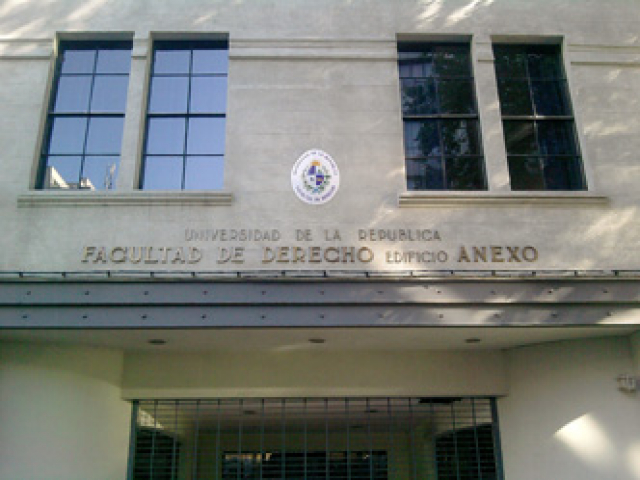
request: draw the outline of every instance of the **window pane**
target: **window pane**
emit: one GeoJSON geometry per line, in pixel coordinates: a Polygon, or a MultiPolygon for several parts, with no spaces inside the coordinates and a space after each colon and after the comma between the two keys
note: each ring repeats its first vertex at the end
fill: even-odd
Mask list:
{"type": "Polygon", "coordinates": [[[532,104],[529,91],[529,83],[525,80],[498,80],[499,97],[502,115],[533,115],[532,104]]]}
{"type": "Polygon", "coordinates": [[[580,163],[578,159],[574,157],[566,158],[548,157],[543,159],[543,168],[546,185],[549,190],[579,190],[584,189],[583,177],[580,163]]]}
{"type": "Polygon", "coordinates": [[[221,156],[191,156],[186,158],[185,181],[184,190],[218,190],[223,188],[224,158],[221,156]]]}
{"type": "Polygon", "coordinates": [[[185,118],[150,118],[148,121],[148,130],[146,150],[147,154],[184,154],[185,130],[185,118]]]}
{"type": "Polygon", "coordinates": [[[439,133],[437,120],[431,120],[420,122],[416,121],[410,122],[405,121],[404,126],[405,153],[407,157],[423,157],[437,155],[441,154],[439,133]]]}
{"type": "Polygon", "coordinates": [[[559,79],[563,77],[560,62],[559,49],[556,47],[536,47],[536,51],[529,52],[528,57],[528,67],[530,77],[534,79],[559,79]]]}
{"type": "Polygon", "coordinates": [[[84,187],[94,190],[110,190],[116,188],[116,182],[119,160],[119,156],[87,156],[85,159],[82,175],[84,187]]]}
{"type": "Polygon", "coordinates": [[[92,76],[61,76],[59,79],[54,108],[54,112],[87,112],[89,108],[89,100],[91,89],[92,76]]]}
{"type": "Polygon", "coordinates": [[[151,83],[151,87],[149,108],[149,112],[156,113],[187,113],[188,88],[189,82],[188,77],[153,77],[151,83]]]}
{"type": "Polygon", "coordinates": [[[153,74],[189,74],[190,56],[190,50],[155,50],[153,74]]]}
{"type": "Polygon", "coordinates": [[[224,154],[225,118],[190,118],[189,125],[187,145],[187,153],[198,155],[224,154]]]}
{"type": "Polygon", "coordinates": [[[77,73],[93,73],[94,68],[96,51],[94,50],[64,50],[62,54],[61,71],[62,74],[77,73]]]}
{"type": "Polygon", "coordinates": [[[193,57],[192,74],[206,74],[221,73],[223,74],[228,72],[228,49],[195,49],[193,52],[193,57]]]}
{"type": "Polygon", "coordinates": [[[442,161],[440,158],[432,158],[428,159],[406,159],[407,179],[407,188],[410,190],[441,190],[445,188],[442,161]]]}
{"type": "Polygon", "coordinates": [[[446,166],[447,188],[453,190],[480,190],[485,189],[484,173],[481,159],[475,158],[448,157],[445,162],[446,166]]]}
{"type": "Polygon", "coordinates": [[[511,184],[511,189],[520,191],[525,190],[544,190],[545,186],[539,157],[508,157],[508,162],[511,184]]]}
{"type": "Polygon", "coordinates": [[[538,153],[538,149],[535,138],[534,122],[526,121],[505,121],[503,124],[507,154],[511,155],[522,154],[529,155],[538,153]]]}
{"type": "Polygon", "coordinates": [[[82,154],[84,147],[87,118],[83,117],[76,117],[64,118],[54,118],[48,153],[53,154],[82,154]]]}
{"type": "Polygon", "coordinates": [[[436,47],[435,56],[436,71],[439,77],[471,77],[469,54],[468,46],[464,45],[448,45],[446,46],[436,47]]]}
{"type": "Polygon", "coordinates": [[[180,190],[182,187],[183,163],[183,157],[179,156],[165,157],[161,157],[147,156],[145,160],[144,176],[142,188],[146,190],[180,190]]]}
{"type": "Polygon", "coordinates": [[[120,113],[124,113],[126,106],[128,83],[128,76],[96,76],[94,83],[91,105],[91,112],[120,113]]]}
{"type": "Polygon", "coordinates": [[[574,131],[572,122],[568,121],[542,121],[538,123],[538,139],[540,146],[540,152],[545,155],[572,155],[576,154],[574,131]]]}
{"type": "Polygon", "coordinates": [[[423,52],[399,52],[399,62],[400,78],[421,78],[430,77],[435,74],[435,70],[433,62],[433,52],[429,51],[423,52]]]}
{"type": "Polygon", "coordinates": [[[81,156],[49,156],[47,159],[45,176],[43,188],[48,189],[53,189],[57,188],[64,189],[73,189],[78,188],[78,184],[80,176],[81,160],[81,156]]]}
{"type": "Polygon", "coordinates": [[[87,139],[86,154],[118,154],[120,150],[122,141],[123,125],[124,118],[120,117],[94,117],[90,119],[87,139]]]}
{"type": "Polygon", "coordinates": [[[532,87],[536,114],[544,116],[563,115],[571,115],[570,109],[566,100],[565,89],[565,85],[564,81],[532,81],[532,87]]]}
{"type": "Polygon", "coordinates": [[[475,113],[475,107],[473,95],[473,87],[471,81],[467,80],[440,80],[438,83],[438,95],[440,103],[439,113],[450,114],[468,114],[475,113]]]}
{"type": "Polygon", "coordinates": [[[224,113],[226,110],[227,77],[194,77],[191,81],[191,96],[190,111],[193,113],[224,113]]]}
{"type": "Polygon", "coordinates": [[[98,54],[96,70],[97,74],[108,73],[128,74],[130,70],[131,58],[131,50],[127,49],[116,49],[112,50],[99,50],[98,54]]]}
{"type": "Polygon", "coordinates": [[[511,78],[527,78],[527,58],[525,52],[521,49],[517,47],[494,46],[494,52],[496,73],[498,78],[506,79],[511,78]]]}
{"type": "Polygon", "coordinates": [[[475,120],[442,120],[441,125],[442,138],[444,150],[445,155],[474,155],[479,154],[477,123],[475,120]]]}
{"type": "Polygon", "coordinates": [[[433,79],[401,79],[402,99],[402,103],[403,113],[411,115],[420,114],[432,114],[437,113],[437,104],[435,82],[433,79]]]}

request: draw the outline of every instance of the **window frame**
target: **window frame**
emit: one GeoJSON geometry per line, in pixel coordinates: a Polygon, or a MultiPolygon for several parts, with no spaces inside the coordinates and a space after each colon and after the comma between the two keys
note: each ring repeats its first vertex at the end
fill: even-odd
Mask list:
{"type": "Polygon", "coordinates": [[[397,44],[401,110],[403,125],[403,135],[405,166],[405,177],[407,190],[413,192],[480,192],[488,190],[487,170],[485,161],[480,118],[474,72],[472,51],[470,42],[446,41],[399,41],[397,44]],[[468,60],[468,75],[453,75],[449,76],[436,73],[432,76],[408,77],[402,74],[401,65],[403,53],[435,52],[448,47],[454,49],[465,48],[468,60]],[[404,95],[403,81],[408,79],[421,80],[428,80],[434,84],[434,92],[435,108],[433,112],[425,113],[407,113],[403,105],[404,95]],[[425,124],[432,121],[437,127],[438,146],[436,155],[411,155],[406,139],[408,125],[414,123],[425,124]],[[467,127],[467,133],[475,135],[471,142],[475,143],[476,153],[470,154],[452,154],[446,152],[443,126],[446,122],[461,121],[469,122],[472,127],[467,127]],[[470,103],[468,113],[448,113],[442,111],[440,89],[441,83],[455,81],[466,82],[469,86],[470,103]],[[411,188],[408,161],[426,161],[433,160],[439,162],[441,174],[441,188],[411,188]],[[471,163],[474,159],[478,164],[476,173],[479,177],[479,185],[474,188],[450,188],[450,184],[454,179],[447,174],[449,162],[457,159],[466,159],[471,163]]]}
{"type": "MultiPolygon", "coordinates": [[[[119,171],[122,151],[122,139],[127,102],[127,96],[131,71],[131,61],[133,49],[133,40],[120,38],[112,40],[108,39],[90,40],[61,39],[58,43],[46,113],[46,118],[38,155],[38,165],[34,185],[35,190],[50,191],[62,190],[67,191],[86,191],[102,189],[83,188],[83,173],[85,168],[87,157],[118,157],[116,168],[119,171]],[[85,119],[82,150],[75,153],[51,153],[50,149],[52,144],[56,119],[75,118],[85,119]],[[122,119],[120,142],[116,151],[93,153],[87,151],[87,144],[90,133],[90,126],[91,120],[117,118],[122,119]],[[126,77],[126,91],[122,110],[116,111],[93,111],[91,105],[94,99],[96,79],[107,77],[126,77]],[[89,93],[87,99],[88,104],[85,110],[56,111],[56,105],[61,87],[61,79],[66,77],[90,77],[89,93]],[[49,157],[80,157],[77,186],[73,188],[51,188],[46,185],[49,162],[49,157]],[[126,72],[98,72],[99,51],[124,50],[129,52],[129,64],[126,72]],[[66,51],[84,51],[95,51],[91,72],[71,72],[63,73],[63,59],[66,51]]],[[[115,183],[118,174],[112,176],[113,187],[103,190],[116,190],[115,183]]]]}
{"type": "Polygon", "coordinates": [[[220,192],[223,188],[225,155],[227,107],[226,103],[228,96],[228,61],[229,43],[227,38],[220,38],[210,39],[162,39],[154,40],[150,50],[150,63],[147,88],[144,129],[144,139],[142,143],[141,162],[137,185],[137,189],[148,192],[159,191],[175,192],[202,191],[213,191],[220,192]],[[156,78],[187,78],[186,107],[185,112],[153,112],[152,107],[153,84],[156,78]],[[181,153],[149,153],[150,127],[155,119],[184,119],[184,135],[181,153]],[[221,153],[189,153],[189,124],[192,119],[223,119],[221,153]],[[192,89],[193,78],[225,78],[224,105],[224,110],[220,112],[195,112],[191,111],[192,89]],[[222,160],[222,176],[219,187],[207,189],[185,189],[187,160],[195,157],[214,157],[222,160]],[[182,159],[182,170],[180,182],[180,188],[149,188],[145,187],[146,173],[148,166],[148,157],[165,158],[178,157],[182,159]],[[193,68],[193,52],[197,50],[208,50],[223,50],[227,52],[226,60],[227,64],[224,72],[194,73],[193,68]],[[185,73],[155,73],[156,59],[157,50],[170,51],[189,51],[189,71],[185,73]]]}

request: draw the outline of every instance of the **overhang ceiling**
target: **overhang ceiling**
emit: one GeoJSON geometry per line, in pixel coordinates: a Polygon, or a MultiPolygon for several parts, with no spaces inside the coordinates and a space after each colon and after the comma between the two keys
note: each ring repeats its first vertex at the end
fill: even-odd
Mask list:
{"type": "Polygon", "coordinates": [[[640,330],[640,325],[629,326],[535,327],[423,327],[283,328],[274,327],[268,328],[153,329],[10,329],[0,330],[0,341],[54,342],[64,344],[117,349],[129,352],[142,351],[168,352],[241,351],[292,351],[373,350],[472,350],[507,349],[540,343],[608,336],[624,336],[640,330]],[[164,344],[152,344],[150,340],[162,340],[164,344]]]}

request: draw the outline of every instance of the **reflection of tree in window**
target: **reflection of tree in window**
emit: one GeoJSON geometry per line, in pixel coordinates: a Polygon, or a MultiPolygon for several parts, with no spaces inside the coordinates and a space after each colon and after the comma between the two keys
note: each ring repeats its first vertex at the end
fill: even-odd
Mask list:
{"type": "Polygon", "coordinates": [[[566,81],[561,63],[559,46],[551,45],[494,45],[495,65],[512,190],[584,190],[586,187],[566,81]]]}
{"type": "Polygon", "coordinates": [[[408,43],[399,45],[399,65],[405,138],[405,151],[408,189],[413,190],[475,190],[486,189],[484,166],[479,138],[478,117],[475,103],[469,46],[461,44],[428,44],[408,43]]]}

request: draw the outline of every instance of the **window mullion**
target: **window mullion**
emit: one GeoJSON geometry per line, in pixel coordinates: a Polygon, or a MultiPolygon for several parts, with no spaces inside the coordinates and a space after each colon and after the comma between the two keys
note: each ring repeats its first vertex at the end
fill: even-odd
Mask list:
{"type": "Polygon", "coordinates": [[[185,189],[188,148],[188,140],[190,119],[191,93],[193,74],[193,50],[191,48],[189,58],[189,69],[187,89],[187,101],[186,105],[185,128],[185,134],[183,148],[182,180],[181,185],[182,190],[185,189]]]}
{"type": "Polygon", "coordinates": [[[447,177],[444,142],[442,128],[442,121],[443,121],[440,117],[437,121],[438,136],[439,140],[440,152],[440,161],[442,173],[441,173],[443,189],[447,189],[447,177]]]}

